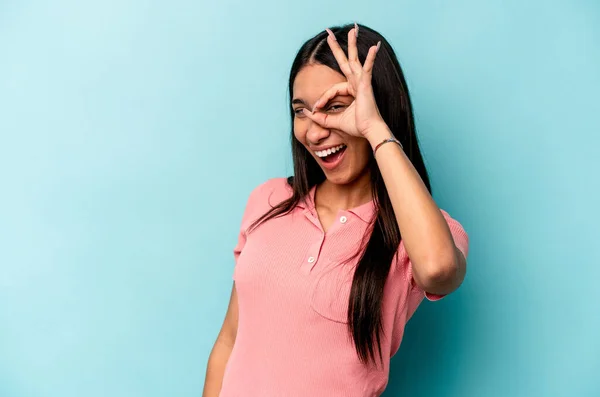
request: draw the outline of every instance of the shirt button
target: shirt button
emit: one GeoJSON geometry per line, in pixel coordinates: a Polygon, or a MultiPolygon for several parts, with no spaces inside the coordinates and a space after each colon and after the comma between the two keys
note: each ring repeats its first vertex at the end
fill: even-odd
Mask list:
{"type": "Polygon", "coordinates": [[[311,257],[308,258],[308,262],[311,263],[313,263],[315,260],[315,258],[311,256],[311,257]]]}
{"type": "Polygon", "coordinates": [[[342,223],[346,223],[347,222],[347,218],[344,216],[343,215],[340,219],[341,224],[342,223]]]}

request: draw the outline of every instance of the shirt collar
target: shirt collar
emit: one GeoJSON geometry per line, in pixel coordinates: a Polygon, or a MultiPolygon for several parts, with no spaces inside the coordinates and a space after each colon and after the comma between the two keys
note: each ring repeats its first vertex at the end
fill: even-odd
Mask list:
{"type": "MultiPolygon", "coordinates": [[[[374,199],[368,202],[353,208],[346,210],[355,215],[359,218],[365,222],[369,223],[374,215],[374,199]]],[[[298,207],[306,210],[311,211],[315,209],[315,204],[314,200],[316,191],[316,185],[314,185],[304,199],[301,199],[297,205],[298,207]]]]}

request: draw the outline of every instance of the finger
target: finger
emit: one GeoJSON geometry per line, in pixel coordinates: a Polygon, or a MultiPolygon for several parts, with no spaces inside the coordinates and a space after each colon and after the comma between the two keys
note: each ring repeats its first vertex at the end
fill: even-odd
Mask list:
{"type": "Polygon", "coordinates": [[[319,112],[315,113],[311,113],[310,111],[303,107],[302,111],[304,115],[324,128],[331,129],[339,129],[339,115],[329,115],[325,113],[319,112]]]}
{"type": "Polygon", "coordinates": [[[326,29],[328,33],[327,41],[330,48],[343,74],[349,79],[353,74],[352,70],[349,65],[346,55],[343,50],[340,46],[332,31],[328,29],[326,29]]]}
{"type": "Polygon", "coordinates": [[[348,33],[348,60],[352,69],[356,64],[360,65],[358,57],[357,44],[358,30],[358,26],[355,22],[355,28],[351,29],[348,33]]]}
{"type": "Polygon", "coordinates": [[[334,85],[323,94],[313,105],[312,112],[321,107],[326,105],[331,99],[339,95],[346,96],[351,95],[349,89],[350,87],[348,82],[343,82],[334,85]]]}
{"type": "Polygon", "coordinates": [[[374,63],[377,54],[380,48],[381,42],[380,40],[376,46],[374,46],[370,47],[369,51],[366,58],[363,68],[363,72],[368,74],[370,78],[370,76],[371,76],[374,63]]]}

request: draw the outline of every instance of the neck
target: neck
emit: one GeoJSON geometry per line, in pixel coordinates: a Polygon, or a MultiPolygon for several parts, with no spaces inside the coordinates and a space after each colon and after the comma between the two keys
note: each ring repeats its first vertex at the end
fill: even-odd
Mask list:
{"type": "Polygon", "coordinates": [[[326,208],[334,212],[338,210],[346,210],[357,207],[370,201],[373,199],[370,180],[370,175],[367,173],[362,175],[354,181],[348,184],[336,184],[331,182],[327,179],[316,188],[315,205],[321,208],[326,208]]]}

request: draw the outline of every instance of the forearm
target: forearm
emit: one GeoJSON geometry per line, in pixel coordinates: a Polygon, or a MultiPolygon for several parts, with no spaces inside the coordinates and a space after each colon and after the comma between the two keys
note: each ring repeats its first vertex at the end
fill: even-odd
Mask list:
{"type": "Polygon", "coordinates": [[[218,397],[221,390],[224,372],[233,347],[219,340],[217,340],[210,354],[207,367],[203,393],[201,397],[218,397]]]}
{"type": "MultiPolygon", "coordinates": [[[[443,294],[448,293],[457,288],[464,277],[465,265],[461,259],[462,255],[456,247],[445,218],[430,194],[418,173],[400,146],[394,143],[386,143],[376,151],[376,160],[390,198],[407,253],[411,261],[415,280],[422,288],[429,292],[443,294]]],[[[366,135],[373,149],[383,140],[393,136],[386,125],[381,125],[366,135]]]]}

